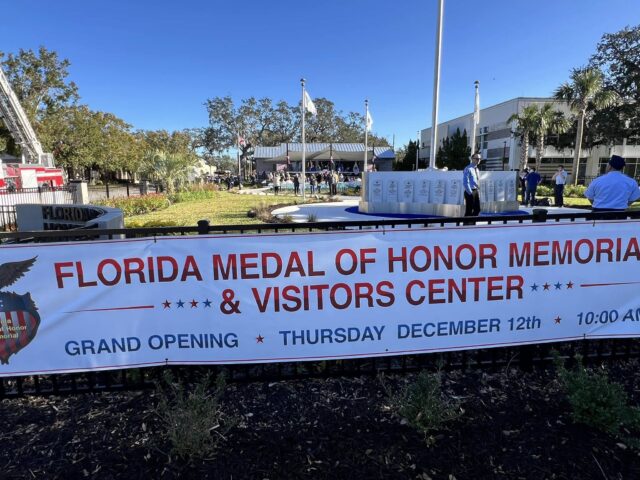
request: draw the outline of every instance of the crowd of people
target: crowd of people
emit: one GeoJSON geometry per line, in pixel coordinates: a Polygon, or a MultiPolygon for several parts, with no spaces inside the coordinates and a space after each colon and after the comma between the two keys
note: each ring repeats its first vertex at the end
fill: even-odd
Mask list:
{"type": "MultiPolygon", "coordinates": [[[[322,171],[306,173],[304,182],[308,187],[311,195],[315,195],[323,193],[334,195],[338,195],[338,184],[343,183],[348,183],[356,186],[360,184],[361,180],[359,176],[355,175],[346,175],[342,172],[326,170],[322,171]]],[[[300,195],[302,182],[302,173],[290,172],[286,171],[284,172],[264,172],[259,176],[262,184],[272,185],[274,193],[278,195],[286,186],[289,190],[292,186],[294,195],[300,195]]]]}
{"type": "MultiPolygon", "coordinates": [[[[622,173],[626,164],[623,157],[616,155],[612,155],[607,165],[605,173],[591,182],[585,192],[585,197],[590,201],[593,211],[624,211],[632,203],[640,199],[640,188],[636,180],[622,173]]],[[[478,166],[481,160],[481,155],[477,153],[471,156],[470,164],[464,169],[463,178],[465,209],[465,216],[477,216],[480,212],[480,205],[479,192],[480,184],[478,166]]],[[[537,189],[543,179],[534,167],[529,167],[520,172],[519,177],[522,200],[522,205],[532,207],[541,205],[536,199],[537,189]]],[[[569,173],[560,164],[551,179],[554,189],[554,207],[564,207],[564,190],[569,173]]]]}

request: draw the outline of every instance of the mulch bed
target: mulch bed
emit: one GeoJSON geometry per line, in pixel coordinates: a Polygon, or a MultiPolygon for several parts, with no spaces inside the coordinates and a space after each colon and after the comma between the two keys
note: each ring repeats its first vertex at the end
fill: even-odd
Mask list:
{"type": "MultiPolygon", "coordinates": [[[[640,454],[619,440],[572,421],[567,397],[560,391],[552,371],[527,373],[513,369],[493,373],[474,371],[444,373],[442,382],[446,391],[462,400],[464,415],[428,440],[395,414],[380,379],[372,377],[303,380],[228,385],[223,401],[225,411],[239,419],[212,458],[188,462],[168,455],[170,448],[155,410],[159,393],[153,391],[89,394],[75,396],[2,400],[0,407],[3,426],[0,436],[0,477],[5,479],[64,478],[137,479],[141,478],[296,479],[579,479],[640,479],[640,454]]],[[[610,366],[610,376],[624,385],[634,404],[640,403],[639,361],[631,361],[610,366]]],[[[416,375],[386,376],[386,386],[394,390],[414,379],[416,375]]]]}

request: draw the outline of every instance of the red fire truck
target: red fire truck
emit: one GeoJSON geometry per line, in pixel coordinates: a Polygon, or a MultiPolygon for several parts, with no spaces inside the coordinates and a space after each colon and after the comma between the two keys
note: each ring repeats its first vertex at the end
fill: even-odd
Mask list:
{"type": "Polygon", "coordinates": [[[59,187],[65,185],[65,179],[63,170],[59,168],[45,167],[44,165],[18,164],[1,164],[2,172],[0,172],[0,189],[9,188],[13,188],[20,189],[24,188],[49,187],[59,187]]]}
{"type": "Polygon", "coordinates": [[[0,188],[14,189],[44,187],[58,187],[64,184],[63,169],[55,168],[52,153],[45,153],[27,117],[1,67],[0,68],[0,116],[4,124],[22,151],[22,163],[16,163],[0,164],[0,188]]]}

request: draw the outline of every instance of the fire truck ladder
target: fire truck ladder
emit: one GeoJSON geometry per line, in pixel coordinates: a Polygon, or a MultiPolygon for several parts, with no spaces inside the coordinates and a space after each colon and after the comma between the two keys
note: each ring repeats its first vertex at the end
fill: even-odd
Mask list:
{"type": "Polygon", "coordinates": [[[23,154],[23,162],[39,164],[49,167],[54,167],[52,154],[48,153],[44,153],[42,146],[38,140],[29,120],[18,100],[1,67],[0,68],[0,117],[2,117],[10,133],[16,142],[21,147],[23,154]]]}

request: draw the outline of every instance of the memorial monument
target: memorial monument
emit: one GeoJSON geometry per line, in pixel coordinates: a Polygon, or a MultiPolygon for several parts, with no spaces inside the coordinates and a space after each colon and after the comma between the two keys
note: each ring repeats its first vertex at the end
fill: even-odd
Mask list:
{"type": "MultiPolygon", "coordinates": [[[[409,172],[363,172],[363,180],[359,212],[373,214],[408,214],[456,217],[464,216],[463,171],[426,170],[409,172]]],[[[485,213],[498,213],[516,211],[520,208],[517,198],[517,171],[482,171],[480,175],[480,191],[481,211],[485,213]]]]}

